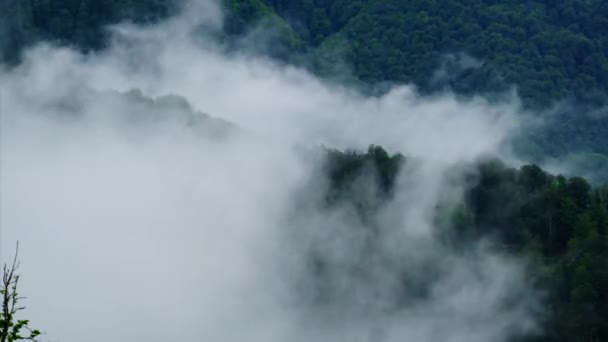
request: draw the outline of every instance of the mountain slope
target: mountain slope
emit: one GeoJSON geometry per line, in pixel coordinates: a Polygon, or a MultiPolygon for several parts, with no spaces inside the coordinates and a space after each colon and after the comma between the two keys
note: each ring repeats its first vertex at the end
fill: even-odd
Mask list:
{"type": "Polygon", "coordinates": [[[413,82],[427,90],[447,85],[459,92],[469,93],[499,90],[510,85],[517,85],[524,99],[539,104],[546,104],[557,99],[568,98],[602,101],[608,89],[608,4],[602,1],[586,1],[570,0],[557,3],[552,1],[440,0],[431,1],[391,0],[327,1],[321,0],[265,0],[286,18],[309,44],[322,49],[325,42],[336,37],[345,41],[348,47],[343,55],[351,65],[356,76],[367,82],[413,82]],[[431,77],[442,66],[447,73],[431,77]],[[462,52],[476,59],[457,57],[462,52]],[[459,58],[445,58],[448,53],[459,58]]]}

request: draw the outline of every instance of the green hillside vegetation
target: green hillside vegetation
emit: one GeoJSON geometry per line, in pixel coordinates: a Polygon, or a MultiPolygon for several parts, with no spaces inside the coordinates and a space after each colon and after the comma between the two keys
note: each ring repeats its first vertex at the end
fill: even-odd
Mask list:
{"type": "MultiPolygon", "coordinates": [[[[608,341],[608,296],[604,290],[608,287],[608,187],[593,187],[583,178],[551,175],[535,165],[525,165],[518,169],[509,167],[498,160],[485,160],[463,169],[464,180],[469,184],[462,202],[438,204],[435,218],[438,223],[438,235],[446,247],[458,250],[468,250],[478,241],[490,239],[496,247],[508,254],[526,258],[532,264],[529,271],[535,287],[548,295],[543,300],[543,334],[529,338],[535,341],[608,341]]],[[[391,227],[377,227],[382,221],[373,219],[393,198],[392,191],[399,175],[407,161],[402,155],[391,156],[380,147],[372,146],[367,153],[329,151],[326,175],[329,180],[327,208],[346,207],[354,208],[360,218],[358,223],[370,230],[370,234],[359,234],[369,240],[365,246],[380,245],[381,235],[391,227]],[[375,189],[362,192],[358,184],[375,184],[375,189]]],[[[320,282],[331,276],[323,260],[314,260],[320,282]]],[[[411,290],[404,285],[403,296],[412,296],[411,290]]],[[[423,282],[418,293],[425,293],[423,282]]],[[[371,265],[367,261],[357,265],[371,265]]],[[[375,253],[371,246],[368,253],[375,253]]],[[[328,290],[327,286],[319,287],[328,290]]]]}
{"type": "Polygon", "coordinates": [[[340,45],[345,60],[352,66],[355,76],[367,82],[412,82],[427,90],[446,85],[459,92],[467,93],[499,90],[511,85],[516,85],[524,99],[533,103],[546,104],[556,99],[569,98],[591,101],[604,101],[608,87],[608,4],[601,0],[585,1],[573,0],[559,1],[449,0],[419,1],[415,0],[360,0],[356,1],[298,0],[264,0],[291,24],[294,29],[310,46],[320,49],[332,49],[337,39],[345,42],[340,45]],[[444,56],[465,53],[478,61],[474,62],[461,58],[451,61],[444,56]],[[448,69],[448,75],[440,79],[430,78],[442,66],[448,69]]]}
{"type": "Polygon", "coordinates": [[[541,127],[531,127],[515,141],[516,151],[529,160],[544,162],[547,157],[567,159],[581,164],[573,169],[603,181],[608,181],[608,173],[591,168],[599,153],[608,157],[608,115],[605,110],[608,98],[608,3],[601,1],[490,1],[438,0],[432,1],[378,0],[338,1],[316,0],[233,0],[227,4],[229,16],[243,17],[237,8],[250,7],[247,21],[240,26],[242,34],[264,20],[268,13],[280,15],[283,34],[275,36],[265,49],[274,55],[293,63],[299,63],[324,76],[371,85],[398,83],[414,83],[422,93],[451,90],[461,95],[483,94],[491,99],[514,86],[527,108],[542,112],[555,106],[559,113],[546,115],[546,124],[541,127]],[[289,24],[290,30],[284,30],[285,23],[289,24]]]}
{"type": "Polygon", "coordinates": [[[0,56],[3,61],[17,62],[23,49],[36,42],[49,41],[62,45],[72,46],[85,51],[101,49],[107,45],[108,33],[105,26],[127,20],[141,24],[153,23],[176,12],[178,5],[177,1],[163,0],[110,0],[106,1],[90,0],[0,0],[0,11],[3,15],[0,25],[0,56]]]}
{"type": "Polygon", "coordinates": [[[527,158],[541,162],[546,157],[563,158],[572,153],[592,152],[608,155],[608,116],[605,112],[608,98],[608,3],[600,0],[584,1],[574,0],[558,1],[450,0],[419,1],[413,0],[360,0],[356,1],[296,0],[264,0],[289,23],[307,47],[308,63],[318,73],[331,76],[349,70],[354,78],[368,84],[414,83],[422,93],[451,90],[463,96],[482,94],[491,99],[514,86],[526,107],[538,111],[557,106],[562,114],[552,115],[546,126],[528,131],[517,143],[519,152],[527,158]]]}
{"type": "MultiPolygon", "coordinates": [[[[271,22],[283,32],[279,35],[295,54],[305,52],[326,60],[313,62],[321,72],[329,72],[329,67],[341,58],[349,65],[355,77],[367,83],[411,82],[428,91],[447,87],[464,94],[492,92],[516,85],[525,102],[544,106],[556,100],[571,99],[588,103],[604,103],[608,89],[608,4],[602,0],[528,1],[480,0],[354,0],[224,0],[227,16],[225,31],[230,34],[243,34],[260,22],[271,22]]],[[[131,0],[1,0],[0,5],[10,16],[4,24],[3,51],[6,57],[15,57],[22,48],[37,40],[50,40],[86,49],[103,48],[106,36],[103,26],[123,20],[149,24],[176,12],[181,1],[173,0],[135,1],[131,0]]]]}

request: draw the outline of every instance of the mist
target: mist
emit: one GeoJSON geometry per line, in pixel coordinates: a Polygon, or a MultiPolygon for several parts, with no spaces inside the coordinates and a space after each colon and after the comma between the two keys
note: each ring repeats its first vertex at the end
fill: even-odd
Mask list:
{"type": "Polygon", "coordinates": [[[536,330],[535,297],[527,283],[524,262],[505,256],[484,244],[459,254],[436,240],[433,214],[439,202],[460,197],[465,183],[454,181],[455,167],[492,154],[513,160],[507,141],[519,129],[521,106],[515,97],[497,104],[480,98],[458,99],[449,93],[422,97],[412,85],[397,86],[381,96],[369,97],[349,87],[323,81],[307,71],[243,51],[229,52],[210,33],[221,28],[222,12],[213,2],[190,2],[182,15],[146,29],[125,23],[114,27],[111,48],[89,55],[43,43],[29,50],[20,66],[0,71],[0,228],[0,254],[4,262],[13,254],[16,240],[20,241],[23,278],[21,292],[27,296],[25,316],[46,333],[42,340],[55,341],[374,341],[499,341],[536,330]],[[315,205],[324,184],[319,170],[323,162],[323,147],[365,150],[372,143],[410,158],[399,179],[394,199],[377,215],[383,229],[371,255],[366,255],[361,224],[347,210],[323,211],[315,205]],[[310,251],[325,258],[334,271],[319,284],[306,264],[310,251]],[[401,293],[399,273],[429,289],[423,297],[401,293]],[[314,289],[322,284],[330,295],[319,302],[314,289]]]}

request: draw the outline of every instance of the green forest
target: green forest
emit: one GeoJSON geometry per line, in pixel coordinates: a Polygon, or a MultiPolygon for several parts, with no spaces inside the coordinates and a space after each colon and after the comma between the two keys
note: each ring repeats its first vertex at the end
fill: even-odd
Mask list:
{"type": "MultiPolygon", "coordinates": [[[[583,178],[551,175],[535,165],[525,165],[519,168],[509,167],[498,160],[490,159],[468,166],[464,173],[468,185],[461,203],[448,203],[438,206],[435,215],[438,229],[435,233],[446,247],[462,251],[473,243],[488,239],[498,248],[509,254],[525,258],[531,262],[529,272],[536,288],[548,294],[543,301],[543,335],[531,337],[522,336],[521,341],[608,341],[608,296],[605,290],[608,285],[608,187],[593,187],[583,178]]],[[[400,154],[390,155],[380,147],[371,145],[367,152],[331,150],[327,152],[326,173],[330,186],[325,198],[325,208],[347,205],[355,209],[366,228],[377,231],[375,217],[380,210],[392,200],[397,174],[410,161],[400,154]],[[375,197],[357,190],[356,183],[361,181],[361,177],[369,177],[376,185],[375,197]],[[372,173],[364,171],[370,167],[374,169],[372,173]]],[[[372,245],[382,238],[377,235],[371,234],[372,245]]],[[[408,287],[404,284],[404,297],[408,287]]],[[[323,260],[318,260],[319,265],[323,265],[323,260]]]]}
{"type": "MultiPolygon", "coordinates": [[[[331,65],[331,56],[343,59],[352,69],[353,76],[366,83],[389,82],[414,83],[425,91],[445,86],[463,94],[491,92],[516,85],[523,99],[533,104],[546,105],[557,99],[573,99],[591,103],[604,103],[608,89],[608,4],[601,0],[529,1],[469,0],[359,0],[353,1],[303,0],[224,0],[227,11],[226,31],[233,34],[243,33],[266,17],[277,16],[291,28],[284,42],[289,44],[293,54],[306,51],[325,58],[317,63],[331,65]],[[442,65],[449,73],[444,77],[431,77],[442,65]],[[459,54],[467,54],[471,58],[459,58],[459,54]]],[[[4,58],[15,58],[24,46],[41,39],[50,40],[88,50],[102,47],[105,42],[104,26],[123,20],[150,23],[176,12],[180,1],[170,0],[139,1],[121,0],[101,1],[87,0],[2,0],[4,9],[14,14],[7,24],[9,29],[3,40],[4,58]]]]}

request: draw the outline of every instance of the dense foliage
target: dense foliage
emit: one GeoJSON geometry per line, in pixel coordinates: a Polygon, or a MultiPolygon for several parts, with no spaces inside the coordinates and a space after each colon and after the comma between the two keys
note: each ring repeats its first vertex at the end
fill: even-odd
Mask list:
{"type": "Polygon", "coordinates": [[[106,26],[124,20],[128,20],[142,24],[154,22],[161,18],[166,17],[177,9],[178,1],[166,0],[149,0],[145,1],[131,0],[110,0],[106,1],[90,0],[0,0],[0,13],[4,13],[0,22],[0,56],[2,60],[16,61],[24,48],[31,44],[42,40],[55,42],[60,44],[73,46],[85,51],[99,49],[106,45],[108,34],[106,26]]]}
{"type": "Polygon", "coordinates": [[[603,1],[589,1],[571,0],[557,2],[553,1],[441,0],[428,1],[382,0],[334,1],[319,0],[265,0],[290,22],[303,39],[313,46],[323,49],[339,48],[357,76],[365,81],[376,82],[394,81],[415,83],[424,88],[431,88],[446,84],[458,91],[466,93],[500,89],[507,85],[517,85],[524,99],[545,102],[561,98],[603,99],[608,88],[608,5],[603,1]],[[446,74],[435,73],[442,65],[446,74]],[[477,60],[460,55],[464,52],[477,60]]]}
{"type": "MultiPolygon", "coordinates": [[[[546,104],[557,99],[570,98],[599,102],[604,101],[608,90],[608,4],[600,0],[568,0],[564,1],[438,0],[431,1],[379,0],[334,1],[320,0],[224,0],[227,11],[226,32],[243,33],[265,18],[273,18],[280,26],[287,22],[291,30],[283,27],[291,47],[307,48],[326,59],[326,68],[337,55],[347,61],[356,77],[367,82],[412,82],[427,90],[448,86],[462,93],[485,92],[503,89],[507,86],[517,85],[523,98],[531,102],[546,104]]],[[[123,19],[142,23],[153,22],[174,12],[179,6],[179,0],[134,1],[130,0],[1,0],[2,13],[11,13],[10,18],[4,18],[4,52],[12,55],[24,46],[37,39],[50,39],[86,49],[102,47],[106,36],[103,26],[123,19]]]]}
{"type": "Polygon", "coordinates": [[[571,153],[590,152],[608,155],[608,118],[606,112],[597,109],[607,105],[608,95],[608,3],[601,0],[584,1],[580,0],[553,1],[455,0],[414,1],[410,0],[359,0],[355,1],[299,0],[263,0],[287,21],[309,49],[313,70],[329,76],[349,70],[356,79],[372,84],[406,82],[416,84],[422,92],[450,89],[461,95],[482,94],[491,98],[515,86],[526,106],[536,109],[558,106],[560,114],[551,113],[547,126],[529,131],[519,144],[520,152],[528,158],[563,157],[571,153]]]}
{"type": "Polygon", "coordinates": [[[588,340],[593,341],[608,341],[608,321],[602,318],[608,317],[608,297],[603,291],[608,285],[608,188],[593,188],[585,179],[578,177],[569,178],[550,175],[535,165],[527,165],[518,169],[510,168],[497,161],[489,161],[478,165],[475,185],[468,190],[466,198],[466,215],[470,220],[460,220],[460,229],[484,236],[490,235],[517,253],[523,253],[530,256],[537,262],[535,272],[539,285],[552,291],[546,307],[548,318],[545,340],[556,341],[588,340]]]}
{"type": "MultiPolygon", "coordinates": [[[[594,188],[583,178],[551,175],[535,165],[525,165],[518,169],[509,167],[496,159],[480,162],[461,171],[467,185],[462,203],[447,203],[437,206],[438,233],[445,244],[459,249],[468,248],[477,241],[490,239],[499,248],[510,254],[527,258],[533,264],[529,271],[535,286],[549,294],[544,300],[544,334],[533,338],[539,341],[608,341],[608,296],[604,290],[608,287],[608,188],[594,188]]],[[[331,206],[348,204],[357,209],[368,229],[379,229],[369,219],[391,200],[392,190],[405,159],[399,155],[391,157],[380,147],[371,147],[367,154],[348,152],[330,151],[328,175],[330,180],[328,194],[331,206]],[[364,184],[375,184],[375,200],[361,203],[355,180],[364,184]]],[[[367,239],[373,239],[366,244],[373,246],[376,235],[370,234],[367,239]]]]}
{"type": "MultiPolygon", "coordinates": [[[[378,0],[336,1],[312,0],[233,0],[227,3],[229,18],[241,18],[240,33],[278,13],[283,20],[280,25],[282,34],[264,47],[274,55],[296,63],[303,63],[320,74],[341,79],[353,80],[343,75],[352,73],[354,80],[369,84],[408,82],[416,84],[423,93],[449,89],[461,95],[484,94],[490,98],[515,86],[525,105],[536,110],[557,107],[548,114],[542,127],[530,127],[517,141],[517,151],[527,158],[541,162],[547,157],[560,158],[576,153],[581,165],[595,164],[598,155],[608,155],[608,115],[603,107],[608,99],[608,2],[597,0],[591,1],[571,0],[563,1],[437,0],[432,1],[378,0]],[[585,152],[595,153],[588,161],[583,157],[585,152]],[[285,22],[289,24],[290,30],[285,29],[285,22]]],[[[608,181],[608,172],[578,167],[585,173],[594,172],[594,178],[608,181]]]]}

